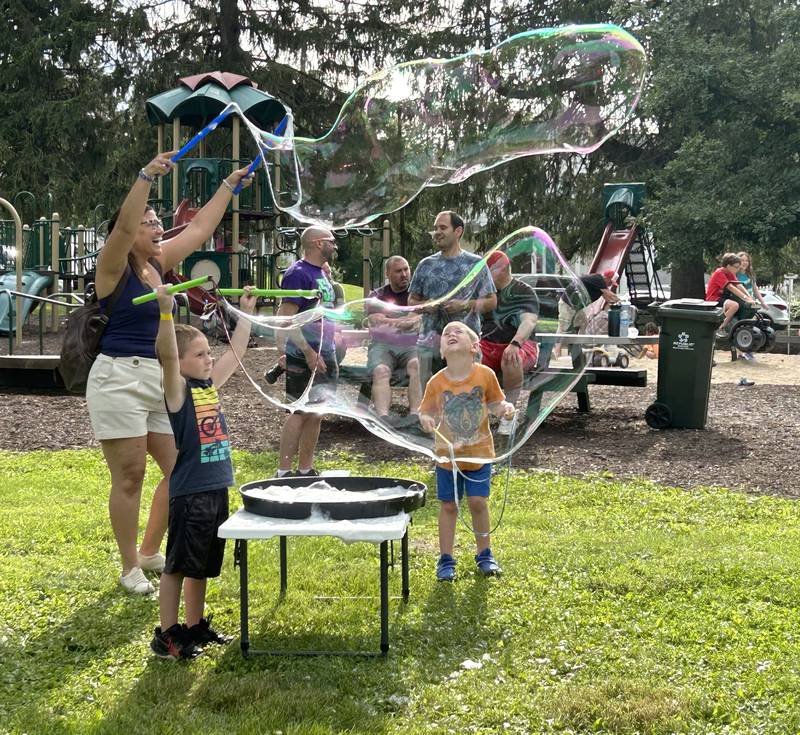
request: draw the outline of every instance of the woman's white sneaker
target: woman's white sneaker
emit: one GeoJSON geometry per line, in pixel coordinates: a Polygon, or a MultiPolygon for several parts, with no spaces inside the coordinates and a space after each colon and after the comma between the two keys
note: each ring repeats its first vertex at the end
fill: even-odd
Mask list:
{"type": "Polygon", "coordinates": [[[145,576],[140,567],[133,567],[128,574],[120,577],[120,585],[128,592],[134,594],[146,595],[152,593],[156,590],[145,576]]]}
{"type": "Polygon", "coordinates": [[[144,555],[138,552],[138,557],[139,567],[144,571],[148,571],[160,574],[163,572],[166,560],[164,555],[159,550],[155,554],[149,555],[144,555]]]}

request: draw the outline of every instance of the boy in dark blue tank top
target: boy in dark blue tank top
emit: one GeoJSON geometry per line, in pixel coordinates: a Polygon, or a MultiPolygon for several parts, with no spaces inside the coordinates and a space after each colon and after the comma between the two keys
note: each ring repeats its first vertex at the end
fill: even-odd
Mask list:
{"type": "MultiPolygon", "coordinates": [[[[214,631],[204,613],[207,578],[220,576],[225,540],[218,537],[218,529],[228,516],[228,487],[234,483],[227,426],[217,391],[237,369],[239,357],[246,351],[250,333],[250,321],[241,317],[230,341],[230,347],[216,362],[212,359],[206,337],[193,326],[173,324],[173,300],[165,285],[157,289],[160,318],[156,350],[162,369],[165,402],[179,455],[169,481],[169,523],[165,567],[160,580],[160,621],[150,645],[156,656],[173,659],[196,657],[204,644],[227,643],[230,639],[214,631]],[[184,591],[185,625],[177,623],[182,586],[184,591]]],[[[253,313],[256,300],[247,290],[239,306],[246,313],[253,313]]]]}

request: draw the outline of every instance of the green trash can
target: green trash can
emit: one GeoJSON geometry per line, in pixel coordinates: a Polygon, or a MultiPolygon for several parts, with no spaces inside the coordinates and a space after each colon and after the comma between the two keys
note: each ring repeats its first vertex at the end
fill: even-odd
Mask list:
{"type": "Polygon", "coordinates": [[[654,429],[679,428],[703,429],[706,425],[715,334],[723,318],[722,310],[716,303],[695,299],[676,299],[651,307],[656,321],[660,324],[658,373],[656,401],[647,408],[645,415],[646,423],[654,429]]]}

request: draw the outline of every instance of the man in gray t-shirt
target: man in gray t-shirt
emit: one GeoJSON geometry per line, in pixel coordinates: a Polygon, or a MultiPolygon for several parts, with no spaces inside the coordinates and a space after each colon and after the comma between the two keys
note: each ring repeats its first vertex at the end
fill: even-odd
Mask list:
{"type": "Polygon", "coordinates": [[[492,311],[496,306],[496,289],[488,269],[479,256],[463,250],[459,243],[464,230],[464,222],[455,212],[443,211],[436,216],[432,237],[440,251],[423,259],[415,269],[409,289],[408,305],[425,304],[450,294],[443,303],[424,308],[418,343],[422,384],[435,372],[443,366],[439,352],[439,344],[441,333],[447,323],[454,321],[462,321],[480,335],[481,329],[481,314],[492,311]]]}

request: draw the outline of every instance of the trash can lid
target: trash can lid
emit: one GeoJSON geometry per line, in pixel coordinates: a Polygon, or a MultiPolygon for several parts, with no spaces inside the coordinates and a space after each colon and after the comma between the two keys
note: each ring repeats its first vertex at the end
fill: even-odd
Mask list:
{"type": "Polygon", "coordinates": [[[651,304],[649,308],[653,311],[656,321],[662,321],[665,317],[684,318],[696,321],[705,321],[719,324],[722,320],[722,310],[716,302],[706,301],[702,299],[683,298],[666,301],[660,304],[651,304]]]}

